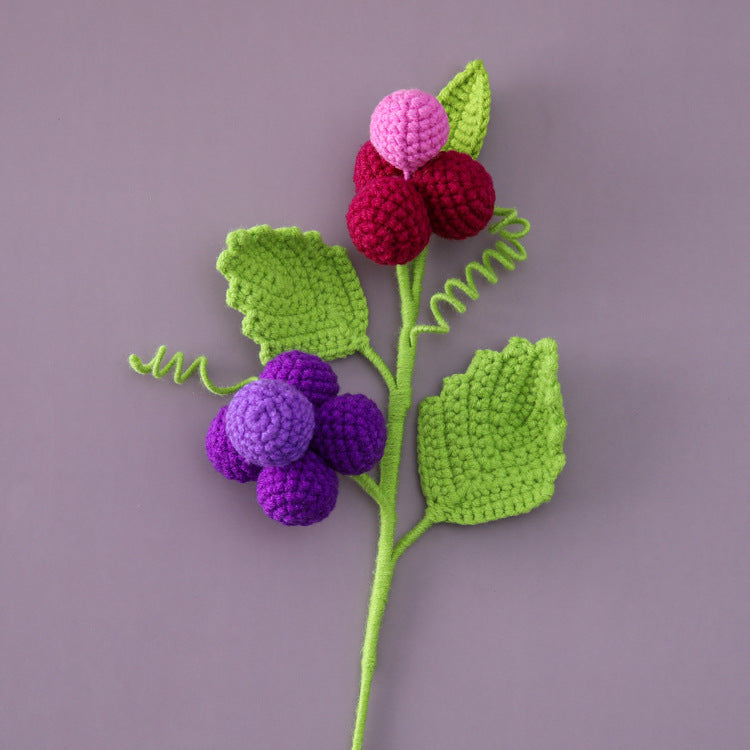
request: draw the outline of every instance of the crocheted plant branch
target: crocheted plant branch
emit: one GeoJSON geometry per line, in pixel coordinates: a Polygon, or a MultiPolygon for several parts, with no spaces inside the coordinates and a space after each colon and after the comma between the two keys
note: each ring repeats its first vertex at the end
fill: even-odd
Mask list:
{"type": "Polygon", "coordinates": [[[419,335],[450,332],[440,302],[463,314],[467,307],[456,295],[478,300],[477,273],[492,285],[500,279],[493,263],[510,271],[527,256],[522,241],[530,226],[514,209],[496,207],[493,179],[476,160],[488,128],[490,87],[482,61],[473,61],[435,97],[417,89],[400,90],[385,97],[372,112],[370,138],[358,152],[354,169],[355,194],[345,218],[355,248],[380,265],[395,266],[402,315],[394,371],[373,348],[368,336],[368,306],[357,275],[344,247],[326,245],[318,233],[263,225],[231,232],[216,267],[228,280],[227,304],[243,314],[242,331],[260,345],[261,374],[227,387],[216,387],[207,376],[205,356],[198,357],[186,370],[180,351],[163,367],[164,345],[148,364],[131,354],[130,365],[137,372],[161,378],[174,369],[174,383],[182,383],[196,372],[209,392],[234,397],[219,409],[206,434],[206,453],[218,473],[241,483],[256,482],[257,501],[268,517],[288,526],[305,526],[324,520],[336,506],[339,474],[351,477],[378,506],[380,525],[374,574],[362,651],[361,678],[352,743],[353,750],[362,749],[380,630],[397,561],[407,549],[435,523],[478,524],[528,512],[552,498],[555,480],[564,466],[565,415],[557,374],[557,347],[555,341],[512,338],[502,351],[477,350],[465,373],[445,377],[441,393],[423,400],[418,409],[417,454],[420,483],[426,502],[424,517],[398,540],[396,536],[398,487],[405,425],[412,403],[412,386],[419,335]],[[452,240],[474,236],[485,229],[498,237],[494,246],[466,266],[463,279],[450,278],[428,303],[434,322],[419,323],[428,240],[433,233],[452,240]],[[328,362],[357,353],[364,357],[382,377],[388,392],[386,415],[364,394],[340,394],[337,376],[328,362]]]}

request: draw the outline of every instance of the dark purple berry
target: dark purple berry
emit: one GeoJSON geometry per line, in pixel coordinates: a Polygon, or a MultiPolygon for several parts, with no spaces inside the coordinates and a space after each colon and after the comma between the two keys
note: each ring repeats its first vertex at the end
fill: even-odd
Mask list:
{"type": "Polygon", "coordinates": [[[356,475],[370,470],[379,462],[383,455],[386,440],[386,427],[384,417],[376,404],[366,396],[361,394],[344,394],[327,401],[318,411],[315,434],[311,446],[323,459],[327,464],[342,474],[356,475]]]}
{"type": "Polygon", "coordinates": [[[261,471],[257,486],[257,500],[267,516],[287,526],[306,526],[324,520],[334,508],[336,502],[338,489],[338,478],[336,472],[328,466],[313,451],[309,451],[298,460],[286,466],[280,467],[266,467],[261,471]]]}

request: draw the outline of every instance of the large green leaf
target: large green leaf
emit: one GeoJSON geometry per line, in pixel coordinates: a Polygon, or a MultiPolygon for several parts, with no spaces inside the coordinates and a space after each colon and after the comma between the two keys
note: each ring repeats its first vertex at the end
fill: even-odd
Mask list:
{"type": "Polygon", "coordinates": [[[491,94],[487,72],[481,60],[476,60],[471,62],[443,88],[437,97],[447,112],[450,125],[450,134],[444,150],[454,150],[469,154],[474,160],[478,157],[486,134],[490,115],[491,94]]]}
{"type": "Polygon", "coordinates": [[[544,338],[535,344],[520,338],[513,338],[502,352],[478,350],[466,372],[445,378],[440,395],[427,398],[420,404],[418,422],[418,458],[421,483],[427,502],[427,517],[434,522],[444,521],[461,524],[475,524],[525,513],[550,499],[554,491],[554,482],[566,462],[563,447],[566,424],[557,373],[558,362],[556,341],[544,338]]]}
{"type": "Polygon", "coordinates": [[[368,308],[358,277],[344,247],[324,245],[318,232],[303,232],[295,227],[274,229],[266,225],[232,231],[227,238],[227,247],[218,257],[217,268],[228,280],[227,304],[245,315],[242,324],[243,333],[261,345],[260,358],[264,363],[283,351],[297,349],[312,353],[328,360],[348,356],[367,344],[368,308]]]}

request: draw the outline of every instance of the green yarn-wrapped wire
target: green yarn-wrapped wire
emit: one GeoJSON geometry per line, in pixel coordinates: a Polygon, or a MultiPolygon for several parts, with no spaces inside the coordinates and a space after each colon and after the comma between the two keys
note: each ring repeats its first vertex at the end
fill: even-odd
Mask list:
{"type": "Polygon", "coordinates": [[[174,369],[173,379],[176,384],[182,384],[194,374],[197,370],[203,386],[210,392],[216,395],[229,395],[234,393],[246,384],[257,379],[256,377],[251,377],[231,386],[221,387],[214,384],[210,379],[207,372],[207,358],[203,355],[199,356],[184,370],[184,354],[178,351],[170,359],[165,366],[161,367],[162,361],[168,348],[162,344],[157,350],[154,356],[148,363],[144,363],[141,358],[134,354],[130,355],[128,360],[131,368],[139,374],[152,374],[154,378],[161,379],[174,369]]]}
{"type": "Polygon", "coordinates": [[[496,207],[492,213],[501,220],[488,225],[488,231],[500,237],[494,247],[483,251],[482,262],[473,261],[465,267],[465,281],[457,278],[448,279],[445,283],[443,292],[432,294],[429,305],[436,324],[423,324],[415,326],[411,334],[413,342],[421,333],[449,333],[450,327],[438,306],[441,302],[448,304],[459,313],[464,313],[467,309],[465,304],[457,298],[456,291],[460,291],[472,300],[479,299],[479,292],[473,274],[478,273],[491,284],[497,283],[499,277],[492,264],[493,260],[508,270],[514,270],[517,262],[523,261],[528,257],[525,248],[520,241],[530,230],[530,221],[519,216],[516,209],[496,207]],[[520,226],[520,230],[514,231],[508,230],[508,226],[520,226]]]}

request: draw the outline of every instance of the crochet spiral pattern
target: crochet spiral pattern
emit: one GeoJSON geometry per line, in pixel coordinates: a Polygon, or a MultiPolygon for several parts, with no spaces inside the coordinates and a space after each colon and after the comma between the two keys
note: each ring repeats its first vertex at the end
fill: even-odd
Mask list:
{"type": "Polygon", "coordinates": [[[376,404],[363,394],[336,395],[339,389],[338,380],[331,366],[315,355],[298,351],[289,351],[279,355],[267,363],[259,379],[239,390],[228,405],[222,407],[210,425],[206,438],[207,455],[215,469],[229,479],[244,483],[257,479],[257,500],[267,516],[286,525],[309,525],[325,519],[334,508],[338,492],[337,472],[350,475],[361,474],[373,468],[382,458],[386,441],[385,419],[376,404]]]}
{"type": "Polygon", "coordinates": [[[502,351],[477,350],[465,372],[446,377],[440,392],[419,403],[417,423],[417,465],[425,507],[423,517],[399,539],[396,534],[397,498],[406,422],[411,408],[418,342],[421,335],[451,330],[440,304],[462,314],[468,309],[465,299],[478,300],[477,274],[493,285],[527,255],[522,243],[530,224],[513,209],[496,207],[494,180],[477,160],[486,134],[490,110],[489,82],[482,61],[473,61],[435,96],[417,89],[401,89],[381,99],[370,118],[370,138],[357,153],[353,174],[355,193],[345,218],[354,247],[380,266],[394,266],[400,301],[401,322],[394,368],[374,349],[367,334],[369,310],[359,279],[345,248],[325,244],[318,233],[262,225],[230,232],[216,265],[228,282],[227,304],[242,314],[242,331],[260,346],[261,373],[228,387],[215,386],[207,376],[205,356],[198,357],[185,369],[181,351],[161,366],[167,348],[162,346],[148,364],[131,354],[130,365],[137,372],[161,378],[172,371],[177,384],[196,374],[211,393],[232,397],[211,420],[205,439],[206,454],[218,473],[243,485],[254,482],[256,501],[267,517],[286,526],[310,526],[326,519],[338,503],[339,475],[348,476],[377,504],[379,523],[377,552],[361,657],[360,689],[352,737],[352,750],[362,750],[382,622],[397,561],[435,523],[474,525],[528,512],[549,500],[565,460],[563,448],[567,424],[557,375],[558,355],[555,341],[512,338],[502,351]],[[474,236],[486,228],[498,240],[464,268],[463,278],[448,278],[428,303],[434,322],[419,323],[429,239],[434,234],[454,241],[474,236]],[[387,415],[365,394],[340,393],[338,378],[330,362],[357,353],[371,364],[388,391],[387,415]]]}

